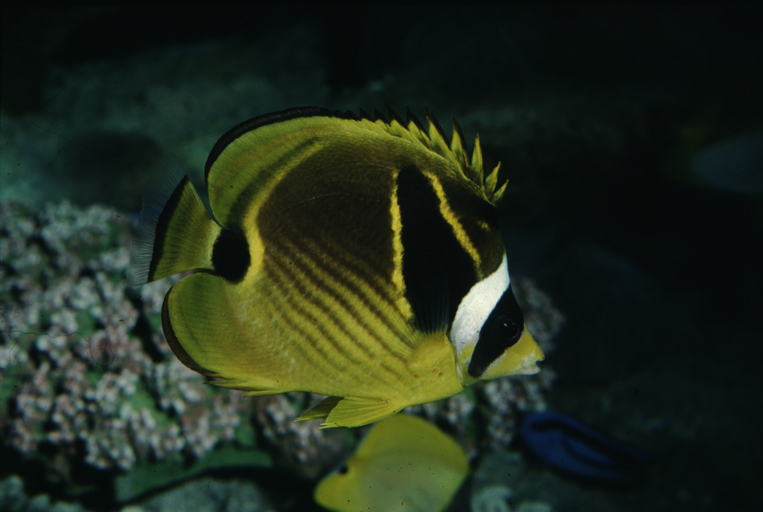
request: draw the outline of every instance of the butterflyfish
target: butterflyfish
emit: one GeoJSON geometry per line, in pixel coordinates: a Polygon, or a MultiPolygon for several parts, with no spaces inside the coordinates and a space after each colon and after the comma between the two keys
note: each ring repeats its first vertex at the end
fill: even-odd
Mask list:
{"type": "Polygon", "coordinates": [[[214,145],[204,168],[212,216],[208,213],[187,176],[180,176],[146,196],[132,249],[127,281],[134,286],[191,270],[165,294],[161,323],[167,342],[181,362],[223,387],[246,391],[253,396],[303,391],[328,397],[298,420],[323,419],[322,427],[355,427],[379,421],[409,406],[449,398],[479,380],[536,372],[543,354],[527,329],[512,290],[496,207],[506,188],[497,184],[499,166],[485,176],[478,136],[471,156],[455,120],[451,143],[427,109],[428,131],[409,110],[407,123],[395,114],[357,115],[316,108],[298,108],[256,117],[231,129],[214,145]]]}
{"type": "Polygon", "coordinates": [[[345,462],[319,482],[314,493],[314,500],[323,507],[336,512],[370,511],[387,512],[438,512],[446,508],[469,473],[469,463],[463,450],[453,439],[433,425],[418,417],[398,414],[373,426],[354,454],[345,462]]]}

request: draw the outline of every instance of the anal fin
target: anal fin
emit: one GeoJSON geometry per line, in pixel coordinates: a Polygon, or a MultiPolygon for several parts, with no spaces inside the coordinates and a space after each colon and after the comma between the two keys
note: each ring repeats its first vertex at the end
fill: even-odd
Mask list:
{"type": "Polygon", "coordinates": [[[333,396],[325,399],[311,409],[294,420],[297,421],[304,421],[321,419],[325,419],[330,413],[332,409],[336,406],[338,402],[342,400],[342,397],[333,397],[333,396]]]}
{"type": "Polygon", "coordinates": [[[404,407],[399,404],[379,399],[352,397],[329,397],[309,411],[299,417],[296,421],[319,419],[325,419],[320,428],[347,427],[358,427],[382,420],[399,412],[404,407]]]}

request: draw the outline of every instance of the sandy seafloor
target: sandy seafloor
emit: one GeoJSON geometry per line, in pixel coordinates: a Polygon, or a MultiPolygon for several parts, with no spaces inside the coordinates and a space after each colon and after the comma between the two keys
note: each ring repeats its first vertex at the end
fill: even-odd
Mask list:
{"type": "MultiPolygon", "coordinates": [[[[450,134],[450,116],[457,117],[469,142],[479,131],[488,166],[500,160],[509,185],[501,210],[511,273],[532,277],[568,319],[548,363],[559,376],[546,398],[550,409],[568,413],[651,453],[655,458],[646,487],[625,491],[582,485],[510,453],[484,454],[471,485],[504,486],[506,510],[528,500],[545,503],[555,511],[755,511],[763,508],[761,390],[761,237],[763,229],[762,161],[739,147],[717,166],[715,179],[701,180],[687,171],[692,158],[706,146],[763,128],[763,52],[760,9],[715,7],[503,8],[498,7],[167,9],[124,8],[56,9],[41,14],[4,7],[0,200],[19,200],[35,208],[63,198],[84,206],[98,201],[135,213],[150,169],[166,155],[175,156],[198,185],[208,151],[225,130],[250,117],[295,106],[313,105],[342,110],[411,109],[422,119],[427,106],[450,134]],[[732,171],[752,161],[754,172],[740,176],[732,171]]],[[[210,489],[208,481],[195,481],[134,507],[186,510],[182,495],[199,510],[256,510],[258,476],[224,474],[215,498],[182,489],[210,489]],[[219,495],[249,496],[238,509],[219,495]]],[[[0,480],[15,471],[0,461],[0,480]]],[[[310,492],[307,483],[293,483],[298,492],[310,492]]]]}

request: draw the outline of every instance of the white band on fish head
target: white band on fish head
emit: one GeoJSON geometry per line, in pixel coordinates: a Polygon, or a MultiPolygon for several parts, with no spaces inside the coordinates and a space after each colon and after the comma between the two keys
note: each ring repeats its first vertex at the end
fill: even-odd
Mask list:
{"type": "Polygon", "coordinates": [[[462,356],[467,348],[472,352],[479,338],[481,329],[510,284],[506,255],[504,255],[502,262],[498,269],[487,277],[475,284],[462,300],[458,307],[451,330],[450,339],[455,352],[459,377],[463,379],[461,373],[466,368],[462,368],[462,356]]]}

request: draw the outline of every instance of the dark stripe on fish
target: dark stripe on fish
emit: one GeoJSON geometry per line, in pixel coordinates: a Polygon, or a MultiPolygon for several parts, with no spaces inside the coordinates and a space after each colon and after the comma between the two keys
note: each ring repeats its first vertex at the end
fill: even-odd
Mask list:
{"type": "MultiPolygon", "coordinates": [[[[308,240],[304,240],[299,244],[312,252],[316,258],[315,262],[338,283],[349,291],[380,321],[401,340],[405,340],[409,333],[401,330],[395,323],[391,322],[387,315],[378,308],[376,301],[372,298],[358,286],[356,282],[361,282],[367,286],[371,292],[378,296],[380,301],[384,301],[395,309],[394,291],[391,286],[383,281],[383,277],[373,273],[371,269],[364,265],[362,261],[348,258],[345,253],[324,249],[319,249],[316,243],[308,240]]],[[[386,279],[391,281],[391,276],[386,279]]]]}
{"type": "Polygon", "coordinates": [[[297,252],[285,248],[281,253],[291,255],[289,269],[285,270],[294,281],[294,285],[305,300],[320,310],[324,317],[334,325],[343,334],[343,338],[351,342],[368,356],[373,357],[373,352],[366,346],[357,340],[351,334],[341,317],[344,311],[337,311],[333,308],[326,306],[327,302],[324,297],[318,296],[306,287],[303,283],[307,282],[312,284],[322,293],[327,295],[330,300],[339,303],[342,299],[340,295],[328,285],[325,279],[316,274],[304,257],[297,252]],[[301,274],[299,278],[292,272],[292,268],[301,274]]]}
{"type": "MultiPolygon", "coordinates": [[[[298,287],[295,277],[292,273],[288,272],[292,276],[286,277],[286,265],[282,265],[274,258],[270,261],[276,268],[270,270],[268,274],[275,287],[284,291],[280,294],[286,303],[286,307],[280,308],[285,322],[293,329],[303,333],[304,338],[320,355],[324,360],[333,366],[336,371],[348,371],[346,362],[349,361],[357,365],[358,361],[354,360],[342,349],[322,326],[320,322],[297,301],[294,296],[294,288],[298,287]],[[309,325],[318,330],[323,338],[334,348],[333,359],[322,347],[319,339],[309,335],[310,330],[302,328],[299,323],[309,325]]],[[[304,340],[294,339],[292,345],[297,346],[304,340]]],[[[305,299],[304,291],[300,291],[300,298],[305,299]]],[[[307,359],[314,359],[309,355],[307,359]]]]}
{"type": "Polygon", "coordinates": [[[493,273],[501,264],[504,252],[504,247],[500,232],[499,218],[497,208],[484,199],[478,196],[474,191],[460,183],[455,183],[449,180],[441,179],[445,195],[452,210],[460,214],[459,223],[478,252],[482,260],[477,279],[482,279],[493,273]]]}
{"type": "Polygon", "coordinates": [[[311,166],[305,169],[293,170],[273,189],[260,210],[256,222],[264,247],[275,241],[286,239],[298,247],[314,246],[322,248],[332,248],[332,253],[343,253],[346,259],[363,263],[354,266],[362,279],[381,296],[389,297],[389,285],[395,272],[392,224],[390,204],[394,184],[392,175],[375,169],[338,168],[320,173],[311,166]],[[378,186],[367,190],[359,187],[354,180],[373,179],[378,180],[378,186]],[[315,175],[324,174],[324,179],[316,180],[315,175]]]}
{"type": "MultiPolygon", "coordinates": [[[[230,206],[227,218],[234,219],[238,222],[249,212],[250,206],[260,195],[259,190],[267,183],[268,179],[272,179],[273,174],[269,173],[261,173],[256,176],[261,179],[255,179],[246,184],[230,206]]],[[[271,169],[277,169],[276,174],[286,173],[286,176],[295,170],[289,165],[293,158],[291,154],[285,154],[271,165],[271,169]]],[[[305,140],[296,145],[293,154],[300,154],[305,151],[307,147],[313,144],[318,138],[305,138],[305,140]]]]}
{"type": "MultiPolygon", "coordinates": [[[[310,333],[298,325],[296,321],[286,313],[298,311],[299,307],[294,301],[287,283],[285,283],[274,275],[273,288],[281,291],[281,293],[273,293],[267,292],[264,298],[268,304],[271,314],[279,317],[285,327],[292,331],[291,339],[293,342],[289,344],[289,350],[296,350],[307,360],[313,361],[316,356],[307,352],[305,347],[310,346],[318,355],[323,360],[331,364],[334,370],[343,370],[343,367],[330,357],[310,334],[310,333]],[[307,340],[309,343],[302,343],[307,340]],[[295,332],[297,336],[293,335],[295,332]]],[[[323,372],[328,378],[332,377],[323,372]]]]}
{"type": "Polygon", "coordinates": [[[413,165],[400,170],[397,179],[397,200],[400,210],[402,228],[401,239],[403,249],[403,275],[406,288],[405,295],[413,310],[417,327],[425,332],[445,331],[452,324],[458,305],[476,282],[474,262],[456,238],[451,225],[445,220],[440,210],[440,201],[428,178],[413,165]]]}
{"type": "MultiPolygon", "coordinates": [[[[342,311],[337,311],[326,306],[327,301],[322,297],[313,295],[302,283],[310,282],[336,302],[344,305],[348,304],[343,297],[335,291],[327,284],[327,280],[316,274],[314,269],[309,264],[310,258],[301,255],[288,246],[282,248],[277,242],[274,247],[279,254],[274,256],[280,269],[289,280],[302,298],[320,310],[324,316],[324,320],[329,320],[340,330],[344,338],[365,353],[368,358],[372,359],[379,355],[370,350],[366,345],[352,334],[341,319],[343,313],[351,314],[362,326],[364,323],[362,317],[355,312],[344,307],[342,311]],[[281,261],[287,261],[287,254],[291,265],[281,265],[281,261]],[[291,267],[292,267],[303,276],[297,276],[291,267]]],[[[336,348],[342,352],[348,359],[352,360],[347,352],[341,348],[341,342],[332,336],[321,327],[322,333],[332,344],[336,348]]],[[[396,356],[389,347],[376,332],[371,331],[368,326],[364,326],[364,330],[372,335],[389,354],[396,356]]],[[[400,375],[389,368],[385,367],[397,380],[402,380],[400,375]]],[[[312,323],[316,320],[311,317],[312,323]]],[[[357,360],[352,361],[358,365],[357,360]]]]}
{"type": "MultiPolygon", "coordinates": [[[[318,271],[327,275],[328,281],[332,281],[336,285],[330,288],[327,280],[314,274],[312,268],[302,267],[305,275],[316,285],[323,284],[322,289],[332,297],[363,329],[367,333],[381,346],[394,357],[399,357],[384,340],[364,319],[360,311],[333,288],[344,290],[352,294],[355,301],[362,303],[373,316],[399,337],[403,341],[403,333],[392,324],[388,319],[364,293],[356,284],[355,280],[328,262],[335,261],[335,254],[311,248],[312,256],[309,260],[314,264],[318,271]]],[[[286,246],[286,253],[293,255],[297,253],[297,248],[284,241],[280,241],[286,246]]]]}

